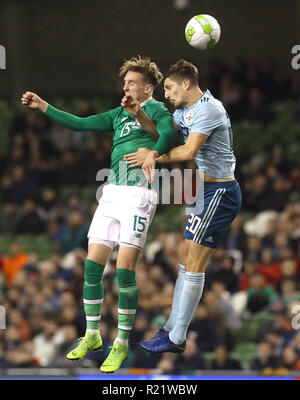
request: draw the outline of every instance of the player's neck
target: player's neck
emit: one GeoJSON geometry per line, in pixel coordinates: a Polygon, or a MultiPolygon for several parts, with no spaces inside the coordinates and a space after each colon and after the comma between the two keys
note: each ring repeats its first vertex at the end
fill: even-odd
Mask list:
{"type": "Polygon", "coordinates": [[[188,97],[187,100],[185,107],[188,108],[195,104],[203,95],[203,93],[199,88],[195,88],[197,89],[194,89],[190,92],[188,97]]]}
{"type": "Polygon", "coordinates": [[[152,94],[146,97],[142,97],[137,99],[137,100],[140,104],[141,106],[148,102],[151,98],[152,100],[152,94]]]}
{"type": "Polygon", "coordinates": [[[139,101],[140,103],[141,108],[143,105],[144,105],[150,100],[152,99],[152,95],[151,95],[146,98],[139,101]]]}

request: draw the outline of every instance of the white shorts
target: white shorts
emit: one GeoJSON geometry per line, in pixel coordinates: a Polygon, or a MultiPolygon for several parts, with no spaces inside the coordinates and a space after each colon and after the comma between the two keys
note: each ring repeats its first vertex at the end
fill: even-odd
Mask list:
{"type": "Polygon", "coordinates": [[[157,193],[154,189],[150,189],[143,187],[107,184],[103,189],[103,193],[96,210],[88,232],[89,244],[94,243],[107,243],[112,248],[118,244],[130,245],[139,248],[143,248],[149,227],[156,210],[157,200],[157,193]]]}

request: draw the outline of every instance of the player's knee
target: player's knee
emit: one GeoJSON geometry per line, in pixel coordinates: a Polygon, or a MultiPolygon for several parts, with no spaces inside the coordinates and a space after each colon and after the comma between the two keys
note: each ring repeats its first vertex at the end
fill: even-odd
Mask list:
{"type": "Polygon", "coordinates": [[[206,257],[202,257],[198,255],[196,256],[192,254],[188,254],[186,260],[186,264],[185,264],[187,273],[188,272],[205,272],[205,271],[207,264],[207,259],[206,257]]]}
{"type": "Polygon", "coordinates": [[[136,275],[135,271],[123,268],[117,268],[117,282],[120,288],[124,288],[128,287],[137,286],[136,279],[136,275]]]}
{"type": "Polygon", "coordinates": [[[103,267],[102,265],[87,258],[85,261],[84,278],[85,282],[91,285],[94,285],[99,283],[102,279],[103,271],[103,267]]]}

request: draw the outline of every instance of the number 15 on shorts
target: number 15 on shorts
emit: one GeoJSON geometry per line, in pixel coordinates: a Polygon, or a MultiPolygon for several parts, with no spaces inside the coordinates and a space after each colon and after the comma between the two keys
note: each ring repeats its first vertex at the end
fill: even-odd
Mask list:
{"type": "Polygon", "coordinates": [[[136,237],[140,237],[142,232],[144,232],[146,227],[145,223],[147,220],[147,218],[136,215],[135,214],[134,219],[133,229],[135,232],[139,232],[136,235],[136,237]]]}

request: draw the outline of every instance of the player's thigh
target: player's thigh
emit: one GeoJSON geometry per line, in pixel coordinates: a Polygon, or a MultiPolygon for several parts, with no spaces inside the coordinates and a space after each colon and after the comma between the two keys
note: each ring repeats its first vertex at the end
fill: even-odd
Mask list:
{"type": "Polygon", "coordinates": [[[131,246],[125,245],[121,243],[119,249],[117,260],[117,265],[116,263],[117,268],[121,268],[130,270],[135,271],[137,261],[141,253],[141,248],[135,246],[131,246]]]}
{"type": "Polygon", "coordinates": [[[123,211],[120,221],[121,224],[119,240],[120,245],[123,243],[133,245],[142,249],[145,243],[149,227],[154,216],[156,208],[156,202],[153,201],[153,191],[143,188],[136,188],[141,190],[136,190],[136,195],[134,199],[136,204],[124,204],[123,211]]]}
{"type": "Polygon", "coordinates": [[[191,240],[185,239],[186,245],[186,259],[185,270],[188,272],[205,272],[206,267],[209,260],[215,250],[214,248],[207,247],[197,243],[191,240]]]}
{"type": "Polygon", "coordinates": [[[111,252],[111,248],[105,245],[97,243],[93,243],[88,245],[88,253],[87,257],[88,259],[98,263],[104,265],[106,264],[111,252]]]}
{"type": "Polygon", "coordinates": [[[180,244],[179,253],[179,263],[184,266],[186,266],[187,262],[187,258],[189,247],[189,241],[186,239],[184,239],[183,243],[180,244]]]}

